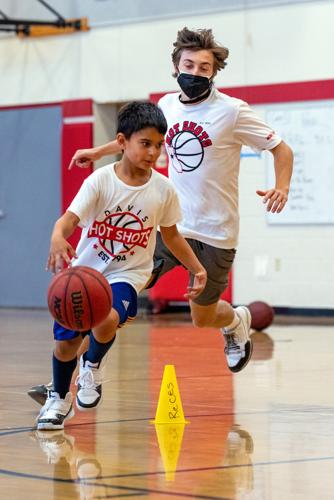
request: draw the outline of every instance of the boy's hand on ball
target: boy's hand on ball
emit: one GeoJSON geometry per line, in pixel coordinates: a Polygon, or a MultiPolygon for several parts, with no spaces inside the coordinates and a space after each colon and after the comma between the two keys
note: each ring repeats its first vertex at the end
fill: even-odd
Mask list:
{"type": "Polygon", "coordinates": [[[284,208],[288,199],[288,193],[281,189],[273,188],[268,190],[256,190],[256,193],[263,198],[262,200],[264,204],[268,204],[266,208],[268,212],[276,213],[280,213],[284,208]]]}
{"type": "Polygon", "coordinates": [[[187,293],[184,295],[187,299],[191,300],[199,296],[203,291],[206,285],[207,279],[207,274],[205,270],[199,272],[194,275],[194,281],[192,286],[187,287],[187,293]]]}
{"type": "Polygon", "coordinates": [[[77,254],[69,242],[63,238],[51,240],[51,244],[47,263],[46,270],[50,270],[54,274],[59,272],[63,269],[64,261],[65,265],[70,266],[72,258],[77,258],[77,254]]]}

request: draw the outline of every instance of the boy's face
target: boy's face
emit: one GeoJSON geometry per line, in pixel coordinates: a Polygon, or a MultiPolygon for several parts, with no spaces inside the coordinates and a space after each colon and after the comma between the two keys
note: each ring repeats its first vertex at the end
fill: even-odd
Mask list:
{"type": "Polygon", "coordinates": [[[186,73],[193,75],[201,76],[206,77],[210,79],[214,73],[214,58],[212,52],[208,50],[203,50],[195,51],[184,49],[181,53],[179,64],[176,70],[177,72],[186,73]]]}
{"type": "Polygon", "coordinates": [[[132,134],[130,138],[126,139],[122,133],[117,134],[117,139],[120,146],[124,152],[124,157],[134,166],[143,170],[148,170],[155,166],[155,164],[160,154],[164,139],[164,134],[159,133],[157,129],[153,127],[148,127],[132,134]]]}

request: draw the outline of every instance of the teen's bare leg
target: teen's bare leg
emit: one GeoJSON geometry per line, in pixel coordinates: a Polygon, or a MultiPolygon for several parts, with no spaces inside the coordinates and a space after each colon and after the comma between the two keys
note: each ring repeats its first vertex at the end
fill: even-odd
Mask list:
{"type": "Polygon", "coordinates": [[[251,321],[250,313],[246,307],[237,307],[235,310],[227,301],[219,300],[218,302],[208,305],[200,305],[190,300],[191,315],[194,326],[202,328],[205,327],[213,327],[220,328],[225,340],[225,353],[228,367],[233,372],[239,372],[246,366],[251,357],[252,351],[252,342],[249,336],[250,325],[251,321]]]}
{"type": "Polygon", "coordinates": [[[190,300],[191,315],[194,326],[199,327],[210,327],[223,328],[231,324],[234,318],[235,313],[233,308],[228,302],[221,300],[217,302],[209,305],[200,305],[190,300]]]}

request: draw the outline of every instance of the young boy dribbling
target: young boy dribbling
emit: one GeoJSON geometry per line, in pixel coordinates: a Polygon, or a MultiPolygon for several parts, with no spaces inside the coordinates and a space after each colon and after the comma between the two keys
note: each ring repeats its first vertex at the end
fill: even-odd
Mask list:
{"type": "MultiPolygon", "coordinates": [[[[80,357],[80,370],[76,383],[78,387],[76,402],[78,409],[84,410],[95,408],[101,401],[103,361],[115,338],[117,328],[137,315],[137,295],[145,286],[151,275],[157,228],[159,225],[162,238],[166,245],[175,256],[194,276],[194,282],[185,295],[189,298],[196,298],[206,285],[206,272],[185,240],[178,232],[176,224],[182,218],[177,196],[174,188],[169,180],[152,169],[160,153],[167,127],[166,121],[161,110],[151,103],[139,103],[133,102],[122,108],[118,117],[117,141],[123,153],[122,161],[100,168],[87,178],[66,212],[56,223],[52,234],[47,268],[53,272],[59,272],[65,264],[80,265],[93,267],[102,273],[111,285],[113,296],[113,306],[107,319],[89,332],[90,339],[88,351],[80,357]],[[82,227],[82,234],[76,252],[67,241],[77,226],[82,227]]],[[[82,340],[80,332],[69,330],[54,322],[55,349],[53,355],[53,390],[48,393],[48,397],[37,419],[37,429],[42,430],[63,429],[65,421],[73,416],[72,395],[69,390],[72,376],[77,364],[77,352],[82,340]]]]}

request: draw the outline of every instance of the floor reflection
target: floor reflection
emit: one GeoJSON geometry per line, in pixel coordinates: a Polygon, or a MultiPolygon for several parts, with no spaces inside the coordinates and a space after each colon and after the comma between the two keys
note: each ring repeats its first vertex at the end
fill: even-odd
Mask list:
{"type": "Polygon", "coordinates": [[[271,336],[267,333],[263,331],[254,331],[250,336],[253,342],[253,348],[252,361],[263,361],[272,359],[274,352],[274,341],[271,336]]]}
{"type": "Polygon", "coordinates": [[[97,457],[93,449],[87,449],[85,438],[89,432],[87,428],[85,432],[82,428],[83,433],[80,446],[80,437],[67,431],[62,430],[56,431],[34,431],[31,435],[32,439],[38,443],[45,457],[46,462],[53,467],[53,476],[55,480],[53,483],[53,498],[59,500],[62,496],[64,492],[64,487],[63,482],[66,482],[66,498],[80,498],[80,500],[89,500],[95,498],[98,490],[101,495],[101,488],[98,482],[102,475],[102,469],[101,462],[97,457]]]}

